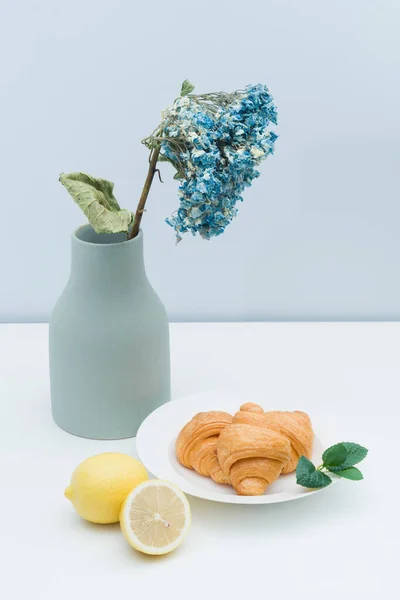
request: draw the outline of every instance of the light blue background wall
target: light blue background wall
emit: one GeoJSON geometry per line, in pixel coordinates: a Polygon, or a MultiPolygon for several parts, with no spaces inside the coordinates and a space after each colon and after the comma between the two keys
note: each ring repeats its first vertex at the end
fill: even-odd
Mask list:
{"type": "Polygon", "coordinates": [[[176,185],[169,166],[163,166],[164,185],[155,182],[144,223],[147,266],[150,279],[165,302],[172,320],[296,319],[398,319],[400,315],[400,150],[400,5],[398,0],[233,0],[171,1],[87,0],[24,0],[0,3],[0,84],[1,266],[0,321],[46,320],[69,272],[69,232],[84,220],[57,180],[61,171],[83,170],[115,181],[116,196],[122,205],[134,209],[147,170],[147,152],[140,142],[159,123],[160,111],[177,96],[182,79],[189,77],[199,92],[236,89],[250,83],[267,82],[279,108],[280,122],[277,153],[262,165],[262,175],[247,192],[239,215],[223,236],[209,243],[189,236],[176,248],[173,232],[163,221],[176,207],[176,185]]]}

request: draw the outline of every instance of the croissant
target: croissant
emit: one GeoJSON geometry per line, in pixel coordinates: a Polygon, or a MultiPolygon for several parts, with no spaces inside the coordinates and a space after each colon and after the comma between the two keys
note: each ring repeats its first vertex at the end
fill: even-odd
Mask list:
{"type": "Polygon", "coordinates": [[[253,496],[262,495],[268,485],[278,478],[290,458],[290,442],[286,437],[272,430],[249,424],[233,423],[224,428],[221,432],[218,441],[217,453],[219,462],[226,477],[230,479],[231,483],[239,495],[253,496]]]}
{"type": "Polygon", "coordinates": [[[229,476],[224,473],[217,458],[217,444],[220,433],[226,426],[232,422],[232,416],[226,412],[218,411],[210,411],[196,414],[183,428],[180,432],[176,441],[176,455],[180,463],[184,466],[193,469],[200,474],[206,476],[210,476],[216,483],[230,483],[229,476]]]}
{"type": "Polygon", "coordinates": [[[286,411],[271,411],[265,412],[259,405],[251,403],[246,403],[240,407],[240,411],[234,415],[233,423],[244,423],[273,430],[287,437],[290,442],[291,449],[290,454],[290,459],[281,472],[285,474],[295,470],[300,456],[304,455],[309,458],[311,458],[314,434],[309,416],[306,413],[299,411],[290,412],[286,411]]]}

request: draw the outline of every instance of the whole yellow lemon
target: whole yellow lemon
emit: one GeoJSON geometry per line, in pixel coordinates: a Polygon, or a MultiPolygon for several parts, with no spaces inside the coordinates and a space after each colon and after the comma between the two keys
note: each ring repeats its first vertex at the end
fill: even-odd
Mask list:
{"type": "Polygon", "coordinates": [[[90,457],[82,462],[76,469],[72,475],[71,482],[65,491],[65,495],[71,502],[79,515],[90,522],[104,524],[115,523],[119,521],[119,514],[123,503],[129,493],[138,485],[149,478],[146,469],[139,461],[132,457],[121,453],[105,453],[90,457]]]}

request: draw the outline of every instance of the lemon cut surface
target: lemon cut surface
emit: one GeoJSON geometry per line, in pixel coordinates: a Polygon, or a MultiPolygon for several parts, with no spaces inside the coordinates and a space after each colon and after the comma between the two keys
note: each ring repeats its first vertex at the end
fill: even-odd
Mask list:
{"type": "Polygon", "coordinates": [[[121,509],[120,522],[122,531],[129,544],[137,550],[147,554],[156,555],[169,553],[176,548],[183,542],[191,523],[191,513],[189,503],[185,495],[175,486],[169,482],[154,480],[150,480],[142,483],[131,492],[126,499],[121,509]]]}

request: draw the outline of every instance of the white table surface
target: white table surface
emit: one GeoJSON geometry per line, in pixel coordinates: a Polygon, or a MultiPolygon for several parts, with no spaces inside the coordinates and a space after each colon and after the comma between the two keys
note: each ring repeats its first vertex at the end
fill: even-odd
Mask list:
{"type": "Polygon", "coordinates": [[[0,596],[6,600],[18,599],[63,600],[172,597],[185,599],[210,598],[357,598],[396,597],[399,555],[399,470],[397,465],[400,425],[400,323],[250,324],[172,324],[171,331],[173,398],[208,389],[242,390],[245,400],[261,400],[264,405],[303,409],[329,425],[339,441],[356,441],[370,448],[370,454],[361,466],[366,479],[361,483],[345,481],[309,498],[278,505],[260,506],[224,505],[190,498],[194,522],[185,544],[170,556],[153,558],[136,553],[124,540],[117,525],[92,525],[81,520],[63,495],[74,467],[88,456],[108,450],[135,454],[135,440],[93,441],[68,435],[51,422],[46,325],[0,325],[0,596]]]}

